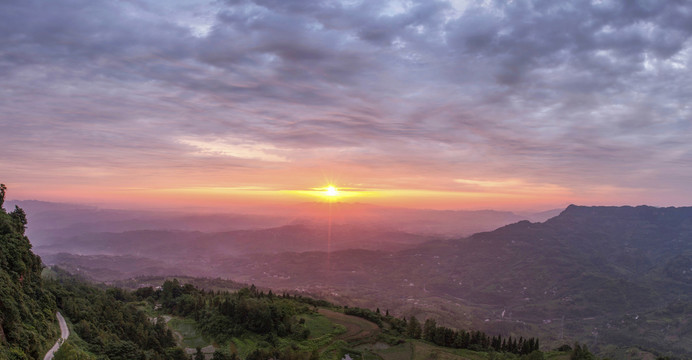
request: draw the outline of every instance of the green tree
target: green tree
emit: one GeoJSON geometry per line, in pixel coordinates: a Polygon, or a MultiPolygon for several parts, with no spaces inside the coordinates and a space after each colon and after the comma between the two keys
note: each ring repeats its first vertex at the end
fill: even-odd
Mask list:
{"type": "Polygon", "coordinates": [[[572,347],[571,346],[567,344],[564,344],[555,349],[558,351],[564,352],[568,352],[572,351],[572,347]]]}
{"type": "Polygon", "coordinates": [[[180,348],[169,348],[165,350],[165,359],[170,360],[189,360],[184,351],[180,348]]]}
{"type": "Polygon", "coordinates": [[[67,341],[61,345],[58,351],[54,355],[53,360],[94,360],[94,358],[88,354],[76,347],[77,346],[72,345],[71,341],[67,341]]]}
{"type": "Polygon", "coordinates": [[[27,226],[27,221],[26,214],[23,209],[22,209],[15,205],[15,209],[14,211],[10,213],[10,215],[14,220],[16,225],[15,226],[18,232],[24,235],[26,224],[27,226]]]}
{"type": "Polygon", "coordinates": [[[104,351],[108,358],[112,360],[144,360],[145,356],[143,352],[132,342],[128,341],[114,341],[106,344],[104,351]]]}
{"type": "Polygon", "coordinates": [[[423,327],[422,334],[424,340],[432,342],[434,341],[435,333],[437,327],[436,322],[435,320],[431,319],[426,319],[426,320],[423,327]]]}
{"type": "Polygon", "coordinates": [[[12,347],[13,348],[6,349],[4,348],[0,348],[0,359],[15,360],[24,360],[28,358],[24,352],[20,349],[16,347],[12,347]]]}
{"type": "Polygon", "coordinates": [[[418,339],[421,337],[422,330],[419,322],[415,316],[412,316],[408,323],[406,331],[408,336],[411,338],[418,339]]]}
{"type": "Polygon", "coordinates": [[[0,209],[3,206],[5,198],[7,188],[5,184],[0,184],[0,209]]]}
{"type": "MultiPolygon", "coordinates": [[[[38,358],[42,356],[43,346],[58,337],[52,325],[55,318],[56,305],[54,297],[44,288],[41,276],[42,266],[41,259],[31,252],[31,244],[24,234],[26,222],[26,215],[22,209],[16,207],[14,212],[8,214],[4,209],[0,209],[0,359],[15,359],[38,358]]],[[[6,188],[3,184],[0,188],[0,195],[3,200],[6,193],[6,188]]]]}
{"type": "Polygon", "coordinates": [[[576,342],[570,355],[570,360],[595,360],[595,358],[593,354],[589,351],[586,345],[581,345],[577,342],[576,342]]]}

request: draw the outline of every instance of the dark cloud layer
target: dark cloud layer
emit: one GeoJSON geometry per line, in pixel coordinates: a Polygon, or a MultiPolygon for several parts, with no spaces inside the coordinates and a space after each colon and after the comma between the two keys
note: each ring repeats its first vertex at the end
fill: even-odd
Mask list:
{"type": "Polygon", "coordinates": [[[684,1],[427,1],[309,1],[249,0],[208,2],[135,0],[116,2],[81,0],[41,1],[8,0],[0,3],[0,141],[4,149],[0,164],[14,181],[39,181],[48,170],[57,178],[68,169],[104,168],[103,177],[131,170],[190,168],[202,172],[222,168],[268,168],[356,166],[373,171],[385,167],[391,184],[420,173],[429,173],[436,183],[455,189],[454,179],[522,179],[528,183],[545,183],[579,191],[595,187],[638,191],[647,190],[673,200],[692,196],[686,181],[692,181],[691,72],[692,3],[684,1]]]}

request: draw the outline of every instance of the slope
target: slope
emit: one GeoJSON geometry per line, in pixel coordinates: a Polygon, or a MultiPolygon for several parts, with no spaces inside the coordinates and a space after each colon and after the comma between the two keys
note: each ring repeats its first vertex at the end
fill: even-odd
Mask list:
{"type": "Polygon", "coordinates": [[[17,207],[9,214],[2,206],[4,197],[4,185],[0,185],[3,189],[0,195],[0,359],[15,359],[38,358],[48,348],[53,339],[57,337],[56,329],[53,323],[55,318],[56,304],[53,296],[43,288],[41,276],[42,267],[40,258],[32,253],[28,238],[24,236],[26,221],[25,211],[17,207]]]}

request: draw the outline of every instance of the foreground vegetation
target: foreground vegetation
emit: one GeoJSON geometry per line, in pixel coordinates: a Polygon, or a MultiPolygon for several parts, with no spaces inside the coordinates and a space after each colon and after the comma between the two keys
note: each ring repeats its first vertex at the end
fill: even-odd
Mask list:
{"type": "MultiPolygon", "coordinates": [[[[327,302],[297,295],[265,293],[252,286],[235,291],[205,291],[174,279],[165,281],[160,288],[144,287],[132,292],[130,301],[146,303],[160,315],[165,314],[175,316],[169,323],[180,332],[182,343],[196,342],[197,348],[210,344],[215,349],[212,359],[241,358],[255,360],[272,358],[279,359],[342,359],[347,353],[351,359],[416,359],[430,357],[484,359],[543,359],[548,357],[539,350],[539,339],[490,336],[480,331],[457,330],[437,325],[434,320],[428,319],[422,323],[414,317],[408,319],[395,317],[377,310],[336,306],[327,302]]],[[[572,353],[575,359],[594,359],[584,346],[575,346],[551,353],[549,358],[566,358],[572,353]]]]}
{"type": "Polygon", "coordinates": [[[181,349],[177,347],[170,331],[161,323],[152,322],[147,316],[127,300],[128,293],[119,289],[101,289],[77,280],[60,270],[54,271],[50,279],[43,279],[41,258],[32,253],[30,241],[24,234],[27,223],[24,211],[17,207],[9,213],[3,208],[6,186],[0,185],[0,359],[16,360],[31,359],[40,359],[58,338],[58,329],[56,323],[56,312],[59,308],[72,323],[76,340],[68,340],[55,355],[55,359],[108,359],[112,360],[177,359],[186,359],[181,349]]]}
{"type": "Polygon", "coordinates": [[[25,212],[19,207],[8,213],[2,206],[4,202],[6,187],[0,183],[0,359],[14,359],[37,358],[50,348],[49,341],[57,337],[58,331],[54,323],[56,308],[55,300],[51,293],[43,287],[41,276],[42,263],[40,258],[31,252],[31,244],[24,234],[27,222],[25,212]]]}

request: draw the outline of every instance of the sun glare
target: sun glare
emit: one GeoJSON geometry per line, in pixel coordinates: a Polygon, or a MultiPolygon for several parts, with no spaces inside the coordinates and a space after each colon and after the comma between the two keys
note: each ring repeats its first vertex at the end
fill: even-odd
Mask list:
{"type": "Polygon", "coordinates": [[[337,188],[332,185],[326,186],[324,194],[327,196],[331,197],[335,197],[339,195],[339,192],[337,188]]]}

